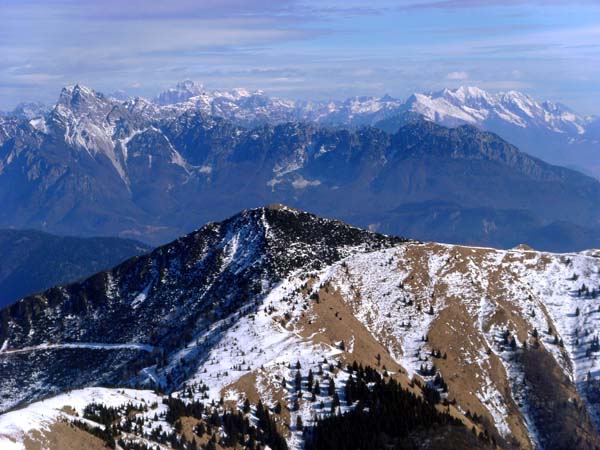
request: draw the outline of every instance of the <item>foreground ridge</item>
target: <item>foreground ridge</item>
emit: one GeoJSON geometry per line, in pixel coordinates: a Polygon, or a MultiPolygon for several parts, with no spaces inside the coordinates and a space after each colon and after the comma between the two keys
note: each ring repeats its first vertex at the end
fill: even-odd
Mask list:
{"type": "Polygon", "coordinates": [[[211,444],[233,449],[230,437],[253,426],[254,442],[274,448],[324,448],[323,436],[355,430],[353,419],[380,424],[390,439],[379,444],[437,449],[433,435],[460,448],[596,448],[599,444],[600,347],[593,323],[600,318],[600,260],[598,252],[559,254],[534,251],[524,246],[508,250],[420,242],[375,234],[278,204],[245,211],[221,223],[212,223],[195,232],[84,281],[26,298],[0,313],[1,404],[4,411],[33,402],[24,409],[0,415],[0,443],[55,439],[58,432],[118,441],[122,449],[133,443],[187,448],[211,444]],[[410,436],[386,425],[378,396],[406,401],[419,417],[410,436]],[[143,421],[142,428],[129,427],[127,417],[143,421]],[[104,417],[119,425],[106,434],[104,417]],[[36,403],[42,398],[72,389],[76,391],[36,403]]]}

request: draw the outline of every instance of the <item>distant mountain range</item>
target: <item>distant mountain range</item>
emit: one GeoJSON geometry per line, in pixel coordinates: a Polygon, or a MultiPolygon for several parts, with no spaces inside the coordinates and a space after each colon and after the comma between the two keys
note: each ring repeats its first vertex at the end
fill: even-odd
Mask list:
{"type": "Polygon", "coordinates": [[[0,447],[5,448],[112,448],[218,448],[225,449],[256,448],[259,441],[274,449],[334,450],[400,448],[423,449],[592,450],[600,447],[600,345],[598,341],[600,252],[589,251],[565,255],[537,252],[525,247],[503,250],[420,242],[372,233],[280,205],[243,211],[220,223],[210,223],[199,230],[80,282],[47,290],[0,310],[0,421],[0,447]],[[362,446],[348,441],[359,438],[362,446]]]}
{"type": "Polygon", "coordinates": [[[40,117],[44,115],[49,112],[51,108],[43,103],[39,102],[28,102],[24,103],[21,103],[12,110],[6,112],[0,111],[0,118],[5,117],[14,117],[24,119],[32,119],[40,117]]]}
{"type": "Polygon", "coordinates": [[[326,124],[359,126],[368,125],[378,126],[393,133],[401,126],[419,117],[445,126],[472,125],[498,134],[524,151],[552,163],[569,167],[600,177],[600,119],[595,116],[584,116],[576,113],[564,105],[550,101],[540,102],[528,95],[515,91],[492,94],[476,87],[463,87],[430,93],[417,93],[404,100],[391,97],[355,97],[340,101],[291,101],[269,97],[262,91],[251,92],[241,89],[230,91],[207,91],[202,86],[187,80],[157,96],[155,102],[162,105],[177,105],[187,109],[196,109],[212,115],[216,115],[246,126],[255,126],[264,122],[277,123],[283,121],[305,121],[326,124]]]}
{"type": "Polygon", "coordinates": [[[149,251],[147,246],[137,241],[115,238],[83,238],[58,236],[31,230],[0,230],[0,302],[0,308],[27,295],[42,291],[57,285],[75,281],[91,275],[101,270],[109,268],[133,256],[149,251]]]}
{"type": "MultiPolygon", "coordinates": [[[[260,90],[252,91],[241,89],[211,91],[188,79],[161,93],[152,101],[129,97],[123,90],[107,95],[113,100],[128,101],[136,107],[158,113],[156,106],[169,107],[170,115],[190,110],[224,118],[244,127],[301,121],[332,125],[355,126],[372,125],[393,132],[408,122],[421,118],[446,126],[471,125],[498,134],[527,153],[551,163],[566,166],[600,178],[600,117],[578,114],[566,106],[552,101],[539,101],[524,93],[511,91],[493,94],[476,87],[462,87],[427,93],[416,93],[404,100],[388,96],[378,97],[367,96],[328,101],[289,100],[272,97],[260,90]]],[[[31,119],[45,115],[51,108],[39,103],[23,103],[3,116],[31,119]]]]}
{"type": "MultiPolygon", "coordinates": [[[[138,98],[120,101],[79,85],[64,88],[56,105],[45,115],[33,119],[6,117],[0,120],[0,226],[42,229],[59,233],[132,237],[154,243],[164,242],[207,221],[220,219],[240,209],[278,201],[340,218],[374,230],[425,239],[441,239],[452,242],[509,247],[525,241],[544,249],[569,250],[600,246],[600,182],[577,172],[550,165],[520,151],[499,137],[468,124],[451,129],[423,119],[424,97],[414,97],[412,107],[391,98],[355,99],[339,104],[294,103],[244,91],[207,93],[194,83],[184,83],[160,95],[154,102],[138,98]]],[[[497,106],[505,97],[486,97],[482,91],[460,90],[443,94],[456,99],[479,96],[506,115],[518,109],[497,106]]],[[[578,122],[557,106],[552,127],[581,134],[578,122]]],[[[452,126],[451,113],[469,120],[457,107],[436,118],[452,126]]],[[[512,116],[515,128],[524,125],[512,116]]]]}

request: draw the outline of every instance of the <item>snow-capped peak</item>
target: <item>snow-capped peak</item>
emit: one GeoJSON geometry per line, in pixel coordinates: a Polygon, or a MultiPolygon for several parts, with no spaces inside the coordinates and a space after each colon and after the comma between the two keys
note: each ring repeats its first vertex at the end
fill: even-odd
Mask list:
{"type": "Polygon", "coordinates": [[[458,99],[463,102],[483,99],[485,100],[489,100],[490,95],[485,91],[477,87],[469,86],[462,86],[457,89],[453,90],[449,89],[445,89],[442,91],[445,98],[451,98],[458,99]]]}
{"type": "Polygon", "coordinates": [[[167,105],[180,103],[188,100],[193,97],[200,95],[204,92],[204,88],[202,84],[197,83],[191,80],[185,80],[178,83],[174,88],[170,88],[156,96],[155,102],[161,105],[167,105]]]}
{"type": "Polygon", "coordinates": [[[58,102],[54,109],[55,112],[64,116],[71,114],[76,116],[87,115],[101,112],[110,108],[110,100],[106,98],[103,94],[97,92],[83,85],[75,84],[63,88],[60,94],[58,102]]]}
{"type": "Polygon", "coordinates": [[[65,86],[62,90],[59,98],[59,102],[69,102],[80,99],[85,98],[95,97],[97,95],[94,90],[83,85],[77,84],[65,86]]]}
{"type": "Polygon", "coordinates": [[[451,126],[462,123],[474,124],[486,128],[492,122],[502,122],[523,128],[532,127],[549,129],[554,132],[583,134],[585,130],[584,126],[586,122],[585,118],[578,116],[562,105],[551,102],[539,102],[529,95],[514,90],[493,94],[477,87],[462,86],[456,89],[445,89],[441,91],[425,94],[416,94],[410,97],[406,105],[411,111],[421,114],[427,119],[451,126]]]}

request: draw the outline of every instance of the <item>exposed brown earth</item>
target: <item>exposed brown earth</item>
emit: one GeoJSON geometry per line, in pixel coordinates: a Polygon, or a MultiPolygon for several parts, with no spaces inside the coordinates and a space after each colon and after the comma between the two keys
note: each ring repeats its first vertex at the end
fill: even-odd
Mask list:
{"type": "Polygon", "coordinates": [[[44,450],[48,449],[55,450],[107,450],[109,447],[100,439],[66,422],[60,421],[50,425],[47,430],[35,430],[25,437],[24,442],[26,450],[44,450]]]}

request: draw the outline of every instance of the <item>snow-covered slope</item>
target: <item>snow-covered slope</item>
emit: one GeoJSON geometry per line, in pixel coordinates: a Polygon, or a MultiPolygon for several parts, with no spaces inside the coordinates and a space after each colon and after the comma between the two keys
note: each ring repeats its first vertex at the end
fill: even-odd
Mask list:
{"type": "Polygon", "coordinates": [[[546,404],[581,397],[593,419],[585,425],[590,429],[598,429],[600,408],[597,402],[598,387],[594,377],[599,369],[596,322],[599,318],[600,260],[597,253],[575,254],[551,254],[522,249],[506,251],[435,244],[410,244],[374,253],[350,257],[332,269],[325,280],[331,282],[359,320],[380,340],[389,342],[390,354],[410,373],[422,373],[424,369],[433,364],[441,371],[449,387],[449,395],[472,412],[485,415],[505,438],[526,433],[533,444],[543,448],[556,448],[557,442],[568,443],[565,437],[576,409],[565,406],[563,411],[554,411],[546,404]],[[548,379],[539,379],[532,364],[541,364],[548,379]],[[447,356],[443,358],[431,357],[433,350],[447,356]],[[550,425],[547,420],[548,415],[557,419],[550,425]],[[556,393],[555,397],[549,393],[553,388],[556,393]],[[514,420],[519,414],[523,421],[514,420]]]}
{"type": "MultiPolygon", "coordinates": [[[[303,448],[308,437],[296,425],[310,429],[324,416],[354,408],[346,401],[345,384],[356,374],[347,366],[354,361],[373,367],[420,395],[419,383],[430,383],[447,402],[448,411],[468,426],[487,433],[503,448],[593,448],[599,444],[600,349],[595,324],[600,317],[600,253],[593,251],[574,254],[540,253],[524,247],[506,250],[414,242],[379,236],[278,205],[245,212],[221,224],[210,224],[202,230],[84,282],[31,297],[2,312],[0,366],[4,375],[0,385],[4,408],[74,388],[107,384],[126,387],[155,387],[183,400],[216,405],[220,415],[229,408],[244,411],[247,398],[253,412],[259,401],[269,407],[291,448],[303,448]],[[322,389],[310,391],[317,380],[322,389]]],[[[151,395],[145,392],[85,390],[63,395],[0,417],[0,439],[22,442],[37,429],[55,431],[51,424],[67,420],[65,405],[79,411],[93,396],[109,405],[151,395]]],[[[160,425],[171,431],[162,411],[143,413],[148,432],[138,433],[136,439],[151,439],[151,430],[160,425]]],[[[165,395],[152,397],[162,406],[165,395]]]]}
{"type": "Polygon", "coordinates": [[[463,87],[452,90],[447,89],[437,92],[426,94],[416,94],[409,98],[406,105],[409,109],[422,115],[429,120],[448,125],[453,125],[465,123],[484,127],[494,120],[523,128],[537,128],[570,135],[585,134],[585,127],[588,121],[583,117],[577,115],[564,106],[548,101],[541,103],[530,96],[516,91],[511,91],[492,94],[476,87],[463,87]]]}
{"type": "Polygon", "coordinates": [[[120,380],[141,377],[140,382],[171,389],[187,378],[178,367],[164,367],[136,375],[139,369],[152,363],[160,353],[169,354],[198,339],[205,344],[189,363],[196,367],[207,360],[206,346],[211,348],[233,324],[230,315],[247,314],[256,310],[258,301],[293,270],[317,268],[352,253],[390,245],[401,240],[372,234],[334,222],[284,208],[271,207],[245,211],[222,223],[209,225],[151,253],[128,261],[108,272],[102,272],[83,282],[57,288],[27,298],[4,310],[0,327],[1,351],[4,375],[0,381],[3,397],[0,403],[3,409],[70,387],[95,383],[113,383],[120,380]],[[65,371],[65,364],[75,353],[85,365],[65,371]],[[33,370],[41,361],[45,361],[43,371],[33,370]],[[28,359],[29,354],[37,356],[33,361],[28,359]]]}
{"type": "MultiPolygon", "coordinates": [[[[129,404],[149,407],[156,403],[156,407],[152,408],[151,414],[140,414],[139,416],[153,417],[151,415],[165,411],[165,406],[161,404],[161,397],[150,391],[126,389],[87,388],[80,390],[75,390],[31,405],[23,409],[0,415],[0,447],[4,450],[24,450],[35,442],[45,448],[51,440],[53,433],[58,434],[53,428],[59,423],[68,421],[84,415],[84,408],[88,405],[94,403],[100,403],[108,407],[123,407],[129,404]]],[[[161,426],[168,427],[164,420],[161,426]]],[[[90,420],[90,424],[98,425],[90,420]]]]}

